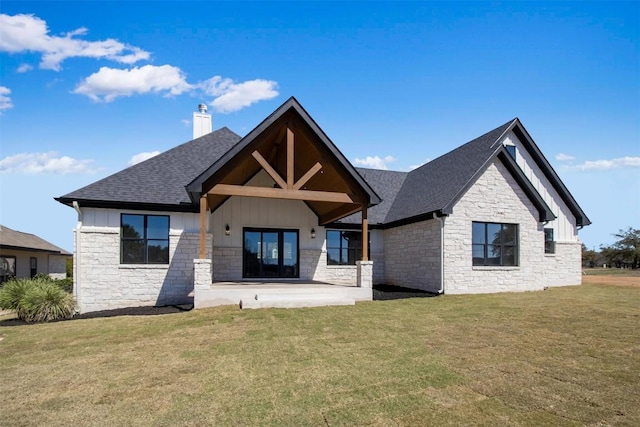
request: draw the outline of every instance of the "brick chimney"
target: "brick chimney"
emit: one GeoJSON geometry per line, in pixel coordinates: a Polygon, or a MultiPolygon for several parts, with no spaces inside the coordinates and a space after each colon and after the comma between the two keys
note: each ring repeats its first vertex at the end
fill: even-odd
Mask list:
{"type": "Polygon", "coordinates": [[[210,114],[207,114],[207,108],[206,104],[200,103],[198,107],[199,112],[193,112],[193,139],[195,139],[212,132],[212,119],[210,114]]]}

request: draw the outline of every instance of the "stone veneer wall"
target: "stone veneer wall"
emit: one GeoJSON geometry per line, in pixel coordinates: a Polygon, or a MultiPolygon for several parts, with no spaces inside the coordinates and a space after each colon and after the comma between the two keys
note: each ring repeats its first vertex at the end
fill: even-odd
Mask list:
{"type": "MultiPolygon", "coordinates": [[[[328,266],[326,262],[326,251],[313,249],[300,249],[300,279],[305,280],[312,280],[351,284],[356,284],[357,276],[356,266],[328,266]]],[[[213,252],[213,277],[215,281],[238,281],[242,280],[242,248],[220,247],[214,247],[213,252]]],[[[374,262],[374,280],[382,281],[381,274],[382,268],[376,269],[376,264],[383,264],[374,262]],[[378,271],[378,277],[375,276],[378,271]]],[[[382,259],[382,255],[376,254],[376,259],[382,259]]]]}
{"type": "Polygon", "coordinates": [[[242,248],[226,247],[220,247],[214,246],[213,251],[212,265],[213,275],[213,280],[218,281],[238,281],[242,280],[242,248]]]}
{"type": "Polygon", "coordinates": [[[543,224],[538,222],[538,212],[500,161],[495,160],[453,208],[453,213],[445,220],[445,247],[444,256],[445,294],[538,290],[545,286],[545,268],[543,224]],[[519,224],[519,266],[509,267],[488,267],[472,266],[472,221],[519,224]]]}
{"type": "MultiPolygon", "coordinates": [[[[83,227],[80,231],[79,277],[76,278],[76,298],[81,312],[85,312],[136,306],[161,305],[187,303],[193,301],[189,295],[193,289],[194,278],[193,273],[194,267],[193,260],[198,257],[199,241],[199,234],[170,230],[169,265],[130,265],[120,264],[120,244],[119,227],[83,227]]],[[[207,247],[211,247],[211,237],[207,234],[207,247]]],[[[77,255],[74,261],[78,262],[77,255]]]]}
{"type": "Polygon", "coordinates": [[[544,259],[545,266],[544,275],[544,282],[545,286],[556,286],[577,285],[581,284],[582,278],[582,268],[581,263],[582,251],[581,242],[556,242],[556,254],[545,254],[544,259]]]}
{"type": "Polygon", "coordinates": [[[387,284],[436,292],[440,287],[440,222],[434,219],[388,229],[384,233],[384,276],[387,284]]]}

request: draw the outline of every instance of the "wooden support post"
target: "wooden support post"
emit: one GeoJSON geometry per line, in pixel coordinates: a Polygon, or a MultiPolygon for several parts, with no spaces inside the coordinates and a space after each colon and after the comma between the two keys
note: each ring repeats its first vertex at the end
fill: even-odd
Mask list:
{"type": "Polygon", "coordinates": [[[287,126],[287,185],[286,189],[293,189],[294,185],[294,158],[294,136],[293,132],[289,126],[287,126]]]}
{"type": "Polygon", "coordinates": [[[367,206],[365,203],[362,207],[362,261],[368,261],[368,223],[367,210],[367,206]]]}
{"type": "Polygon", "coordinates": [[[200,228],[199,233],[199,258],[204,259],[206,255],[206,223],[208,207],[207,206],[207,196],[205,193],[200,199],[200,228]]]}

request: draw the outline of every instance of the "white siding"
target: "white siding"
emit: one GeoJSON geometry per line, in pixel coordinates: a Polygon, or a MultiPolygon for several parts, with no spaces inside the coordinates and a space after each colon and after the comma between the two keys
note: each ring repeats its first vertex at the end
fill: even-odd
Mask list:
{"type": "MultiPolygon", "coordinates": [[[[211,217],[209,226],[213,234],[213,272],[214,280],[231,281],[242,279],[242,261],[243,231],[244,227],[289,229],[299,231],[300,266],[300,279],[350,283],[356,283],[356,266],[326,266],[326,228],[318,225],[318,218],[303,201],[244,197],[231,197],[215,211],[211,217]],[[311,238],[311,229],[315,229],[316,238],[311,238]],[[226,235],[225,230],[227,224],[230,229],[230,234],[226,235]]],[[[381,281],[383,276],[383,259],[384,253],[382,236],[380,232],[371,230],[371,257],[374,262],[374,280],[381,281]]],[[[262,170],[246,185],[272,187],[275,182],[262,170]]]]}
{"type": "Polygon", "coordinates": [[[544,226],[547,228],[554,228],[554,239],[559,242],[579,242],[576,224],[576,219],[559,195],[534,161],[530,154],[524,147],[513,132],[509,132],[504,138],[503,143],[517,146],[516,162],[530,181],[557,218],[544,226]]]}

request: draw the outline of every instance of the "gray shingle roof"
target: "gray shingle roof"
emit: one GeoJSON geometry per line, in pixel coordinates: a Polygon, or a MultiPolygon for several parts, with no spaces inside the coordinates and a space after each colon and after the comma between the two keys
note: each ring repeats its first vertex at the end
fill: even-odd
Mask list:
{"type": "MultiPolygon", "coordinates": [[[[353,170],[382,201],[368,210],[370,225],[384,227],[424,219],[431,214],[446,215],[451,213],[453,206],[493,159],[499,157],[539,210],[541,222],[552,219],[553,214],[516,164],[508,156],[499,141],[506,131],[513,130],[524,142],[543,172],[576,216],[578,226],[591,223],[532,140],[518,119],[514,119],[491,131],[437,158],[410,172],[403,172],[358,168],[353,170]]],[[[70,206],[75,199],[83,206],[184,211],[196,212],[198,208],[189,197],[186,187],[221,159],[237,150],[242,138],[225,127],[207,135],[181,145],[150,159],[61,197],[55,199],[70,206]]],[[[338,224],[360,224],[360,212],[341,219],[338,224]]],[[[288,102],[298,105],[294,98],[288,102]]]]}
{"type": "MultiPolygon", "coordinates": [[[[382,200],[378,205],[369,208],[368,213],[368,220],[370,225],[380,225],[384,223],[386,217],[408,174],[407,172],[392,171],[361,168],[356,168],[357,172],[365,179],[382,200]]],[[[340,220],[339,223],[348,224],[361,224],[361,213],[355,213],[340,220]]]]}
{"type": "Polygon", "coordinates": [[[17,231],[2,225],[0,225],[0,247],[5,248],[32,250],[62,255],[71,256],[72,254],[57,246],[52,244],[41,238],[33,234],[17,231]]]}
{"type": "Polygon", "coordinates": [[[185,187],[237,143],[242,138],[225,127],[178,146],[156,156],[61,197],[56,200],[69,205],[75,200],[82,206],[103,205],[107,202],[155,205],[179,205],[188,210],[194,210],[185,187]]]}
{"type": "Polygon", "coordinates": [[[413,217],[439,211],[445,213],[457,201],[457,197],[473,182],[476,175],[501,147],[493,145],[513,122],[513,120],[441,156],[410,172],[386,217],[384,223],[391,223],[413,217]]]}

